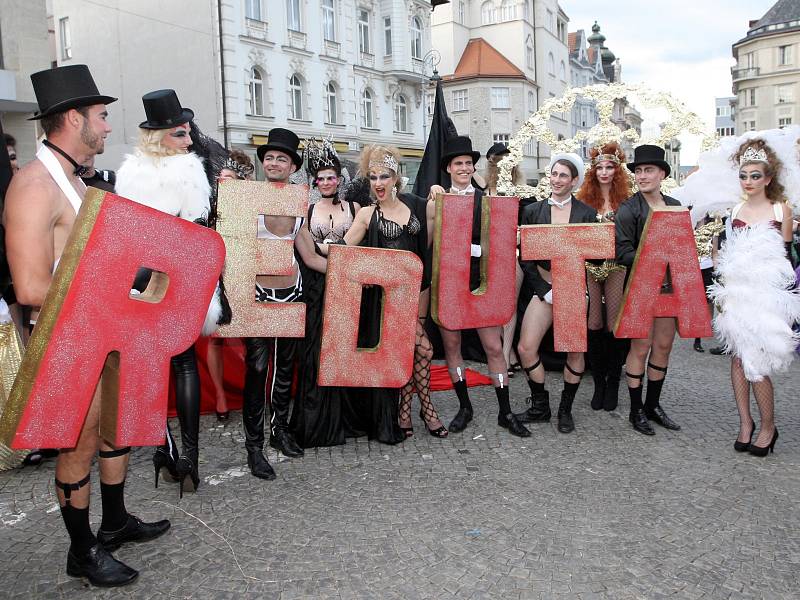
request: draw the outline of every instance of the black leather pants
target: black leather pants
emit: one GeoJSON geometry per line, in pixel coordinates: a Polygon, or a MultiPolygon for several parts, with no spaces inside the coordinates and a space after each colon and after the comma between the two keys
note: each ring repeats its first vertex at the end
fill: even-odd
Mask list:
{"type": "Polygon", "coordinates": [[[243,420],[247,451],[264,449],[264,422],[267,376],[272,372],[270,404],[271,408],[270,431],[272,435],[278,430],[288,430],[295,351],[297,346],[297,340],[290,338],[244,338],[246,351],[245,360],[246,370],[243,397],[243,420]],[[273,363],[272,370],[269,363],[273,363]]]}
{"type": "Polygon", "coordinates": [[[182,455],[186,455],[194,461],[197,459],[199,431],[200,409],[200,382],[195,353],[193,344],[189,349],[171,359],[171,364],[175,377],[176,409],[181,428],[182,448],[182,455]]]}

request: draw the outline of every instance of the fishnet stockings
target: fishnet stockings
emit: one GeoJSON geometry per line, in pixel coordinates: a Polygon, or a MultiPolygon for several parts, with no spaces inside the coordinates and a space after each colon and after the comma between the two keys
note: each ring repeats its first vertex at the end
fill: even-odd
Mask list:
{"type": "Polygon", "coordinates": [[[422,324],[418,320],[417,327],[414,361],[412,378],[401,390],[401,397],[399,409],[399,422],[401,427],[411,426],[411,405],[415,391],[420,399],[422,415],[429,429],[436,429],[443,426],[430,398],[430,371],[433,355],[433,349],[422,324]]]}
{"type": "Polygon", "coordinates": [[[597,282],[590,275],[587,279],[589,298],[588,321],[588,328],[594,330],[602,329],[605,325],[607,330],[612,331],[616,318],[621,307],[624,294],[625,271],[612,271],[604,282],[597,282]]]}
{"type": "Polygon", "coordinates": [[[743,368],[739,357],[733,357],[731,363],[731,378],[734,395],[739,414],[740,424],[739,434],[737,440],[744,443],[749,443],[751,434],[754,428],[754,423],[750,411],[750,382],[745,378],[743,368]]]}
{"type": "Polygon", "coordinates": [[[750,441],[750,435],[755,426],[750,412],[749,391],[751,387],[758,407],[761,421],[759,433],[753,444],[762,447],[769,445],[772,440],[775,431],[774,414],[774,389],[770,377],[765,377],[761,382],[750,382],[745,377],[741,361],[738,357],[733,357],[731,365],[731,378],[740,418],[740,430],[738,440],[745,443],[750,441]]]}

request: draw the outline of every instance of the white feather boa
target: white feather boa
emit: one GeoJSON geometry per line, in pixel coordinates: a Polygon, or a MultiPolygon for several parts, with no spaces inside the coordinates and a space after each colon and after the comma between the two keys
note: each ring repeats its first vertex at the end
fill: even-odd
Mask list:
{"type": "Polygon", "coordinates": [[[800,295],[794,287],[795,274],[786,256],[781,234],[768,222],[733,230],[720,252],[717,268],[718,281],[709,287],[709,297],[718,305],[719,311],[713,321],[714,330],[728,351],[742,360],[745,377],[750,381],[757,382],[773,373],[788,369],[800,340],[791,327],[800,317],[800,295]]]}
{"type": "MultiPolygon", "coordinates": [[[[139,203],[189,221],[194,221],[199,218],[208,219],[210,208],[209,198],[211,191],[201,158],[194,153],[182,154],[162,157],[146,154],[138,150],[134,154],[126,156],[123,163],[117,172],[115,191],[119,195],[139,203]]],[[[202,331],[202,336],[211,336],[218,328],[218,322],[222,312],[219,285],[217,285],[207,312],[202,331]]]]}

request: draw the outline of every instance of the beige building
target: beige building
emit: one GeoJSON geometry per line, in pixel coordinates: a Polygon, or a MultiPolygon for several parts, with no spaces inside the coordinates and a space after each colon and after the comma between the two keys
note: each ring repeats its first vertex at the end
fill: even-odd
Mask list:
{"type": "Polygon", "coordinates": [[[45,0],[3,0],[0,12],[0,118],[4,131],[16,137],[19,161],[21,165],[33,159],[36,149],[36,123],[27,120],[38,107],[30,80],[30,73],[49,68],[51,61],[51,53],[48,43],[48,30],[45,0]]]}
{"type": "Polygon", "coordinates": [[[737,63],[732,69],[735,116],[735,129],[737,133],[781,127],[800,123],[800,3],[796,0],[778,0],[760,20],[750,22],[747,35],[733,45],[732,50],[737,63]]]}

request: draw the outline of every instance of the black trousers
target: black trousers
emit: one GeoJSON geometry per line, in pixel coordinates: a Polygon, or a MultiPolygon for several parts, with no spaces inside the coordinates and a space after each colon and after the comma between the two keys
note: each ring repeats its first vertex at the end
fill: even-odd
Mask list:
{"type": "MultiPolygon", "coordinates": [[[[271,374],[270,405],[271,409],[270,432],[273,436],[279,430],[288,431],[295,355],[299,340],[292,338],[244,338],[246,350],[245,359],[246,372],[243,394],[243,421],[247,452],[264,449],[264,424],[267,377],[271,374]]],[[[299,301],[299,294],[296,288],[287,288],[283,290],[266,290],[271,293],[268,301],[299,301]]]]}

